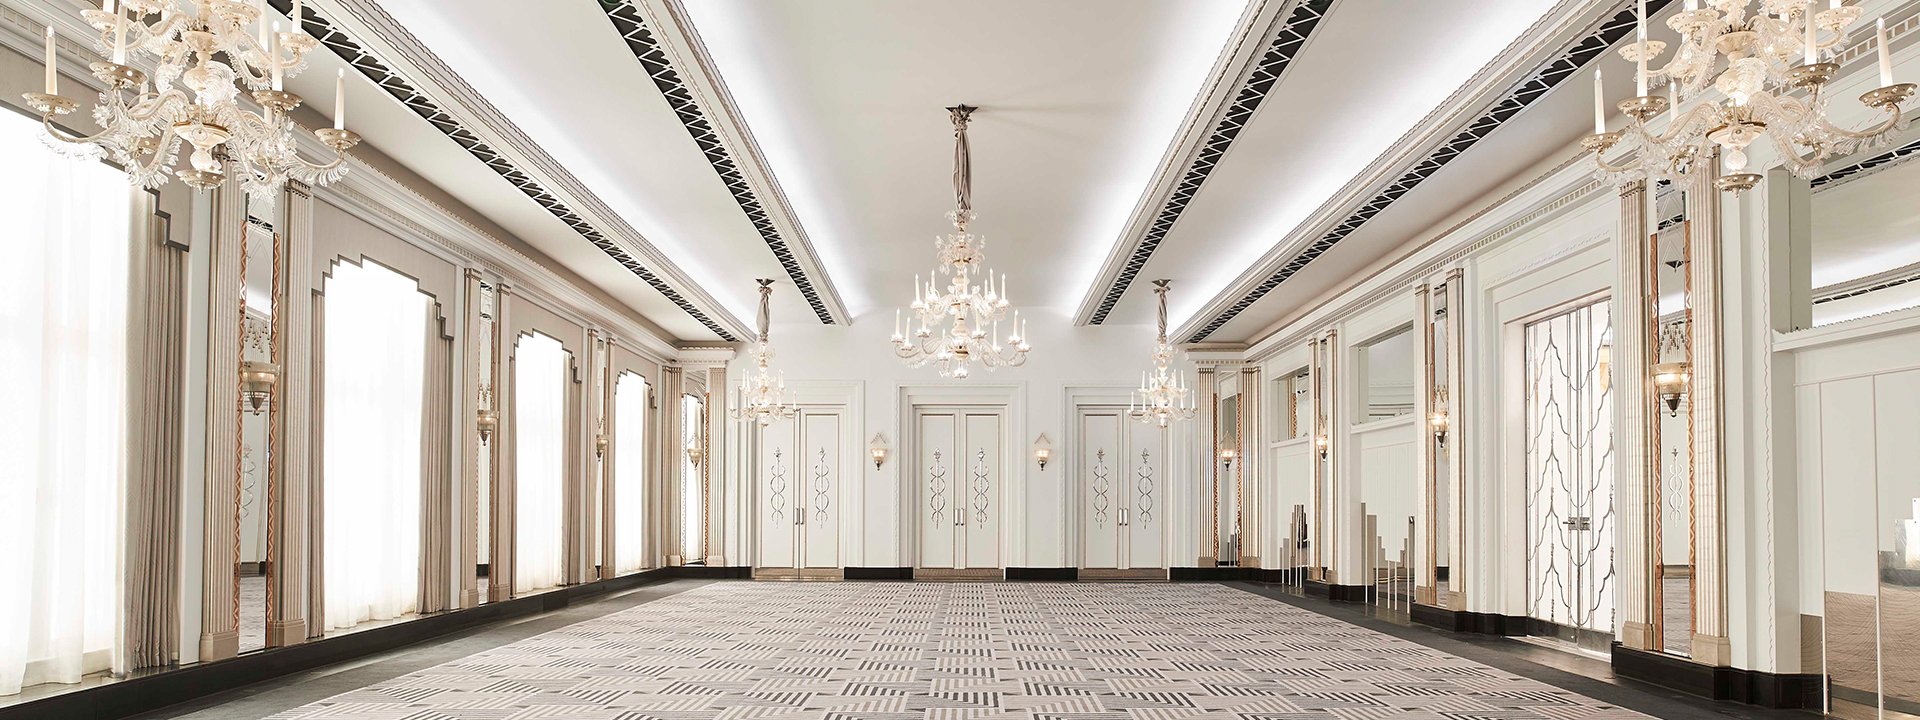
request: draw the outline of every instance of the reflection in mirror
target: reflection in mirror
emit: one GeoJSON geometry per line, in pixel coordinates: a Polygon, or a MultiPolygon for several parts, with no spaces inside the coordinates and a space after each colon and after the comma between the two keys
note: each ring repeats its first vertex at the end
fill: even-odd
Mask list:
{"type": "Polygon", "coordinates": [[[681,398],[681,436],[679,446],[681,450],[681,535],[677,554],[681,555],[683,564],[694,564],[704,562],[706,520],[703,473],[706,448],[706,417],[703,399],[696,394],[684,394],[681,398]]]}
{"type": "Polygon", "coordinates": [[[1240,541],[1239,480],[1241,467],[1239,433],[1240,396],[1236,394],[1223,396],[1218,403],[1216,458],[1219,476],[1216,510],[1218,514],[1217,527],[1219,532],[1216,564],[1222,566],[1238,565],[1240,556],[1240,541]]]}
{"type": "MultiPolygon", "coordinates": [[[[237,535],[239,544],[236,571],[239,634],[238,651],[242,653],[262,649],[266,646],[268,549],[268,500],[271,453],[270,430],[274,416],[273,400],[264,399],[258,404],[243,396],[239,410],[240,430],[237,535]]],[[[243,363],[270,363],[274,361],[272,327],[276,243],[273,229],[261,221],[250,219],[245,236],[244,281],[241,359],[243,363]]]]}
{"type": "MultiPolygon", "coordinates": [[[[1877,474],[1877,520],[1875,528],[1878,581],[1878,617],[1881,665],[1881,702],[1887,718],[1920,718],[1920,653],[1911,648],[1915,633],[1920,630],[1920,474],[1912,469],[1920,466],[1920,447],[1904,440],[1920,420],[1920,410],[1909,405],[1890,407],[1894,403],[1881,403],[1876,414],[1882,443],[1877,460],[1882,471],[1877,474]]],[[[1876,384],[1887,397],[1920,397],[1920,372],[1910,371],[1877,379],[1876,384]]]]}
{"type": "Polygon", "coordinates": [[[615,383],[613,416],[614,420],[613,448],[614,466],[614,567],[616,575],[624,575],[647,568],[651,563],[647,539],[646,484],[646,468],[650,459],[646,446],[649,397],[652,391],[646,379],[632,372],[622,372],[615,383]]]}
{"type": "Polygon", "coordinates": [[[1278,522],[1280,543],[1273,567],[1283,568],[1282,582],[1290,587],[1301,588],[1309,561],[1305,553],[1307,546],[1307,509],[1311,500],[1311,466],[1312,448],[1310,442],[1298,442],[1309,436],[1313,429],[1311,395],[1307,370],[1303,368],[1274,379],[1270,395],[1274,400],[1276,420],[1273,432],[1276,441],[1290,444],[1277,449],[1273,456],[1275,465],[1272,476],[1276,478],[1277,504],[1278,516],[1271,521],[1278,522]]]}
{"type": "Polygon", "coordinates": [[[495,388],[499,370],[495,352],[499,341],[496,306],[498,299],[494,285],[483,283],[480,287],[480,323],[476,342],[469,343],[476,353],[474,365],[479,375],[479,391],[476,400],[479,441],[475,467],[474,486],[476,513],[476,536],[473,550],[475,587],[479,589],[477,603],[492,602],[491,581],[491,554],[494,522],[493,489],[495,481],[495,454],[499,436],[501,404],[495,388]]]}
{"type": "MultiPolygon", "coordinates": [[[[1427,321],[1432,336],[1429,387],[1433,388],[1430,412],[1446,420],[1446,430],[1422,441],[1430,443],[1431,453],[1430,466],[1433,478],[1431,488],[1431,578],[1421,579],[1424,584],[1444,591],[1450,580],[1450,569],[1452,473],[1448,455],[1452,448],[1453,400],[1449,380],[1449,342],[1453,340],[1447,333],[1449,287],[1437,286],[1430,296],[1430,312],[1427,321]]],[[[1435,605],[1441,605],[1441,598],[1435,597],[1435,605]]]]}
{"type": "Polygon", "coordinates": [[[1413,381],[1418,353],[1411,328],[1403,328],[1356,347],[1360,386],[1363,390],[1361,413],[1355,420],[1356,424],[1408,414],[1413,411],[1413,381]]]}
{"type": "MultiPolygon", "coordinates": [[[[1655,575],[1657,630],[1662,651],[1684,656],[1691,652],[1693,630],[1692,501],[1693,489],[1692,420],[1687,393],[1670,393],[1662,398],[1654,416],[1658,473],[1655,479],[1658,505],[1655,575]]],[[[1684,367],[1690,359],[1692,325],[1690,312],[1692,301],[1687,279],[1690,271],[1689,224],[1686,217],[1686,192],[1674,184],[1662,182],[1654,190],[1656,229],[1652,243],[1652,285],[1658,300],[1656,364],[1665,368],[1684,367]]]]}
{"type": "Polygon", "coordinates": [[[1920,204],[1913,201],[1913,188],[1920,187],[1920,162],[1910,161],[1920,153],[1861,172],[1844,172],[1817,179],[1813,183],[1810,251],[1814,325],[1823,325],[1920,305],[1920,255],[1920,204]]]}

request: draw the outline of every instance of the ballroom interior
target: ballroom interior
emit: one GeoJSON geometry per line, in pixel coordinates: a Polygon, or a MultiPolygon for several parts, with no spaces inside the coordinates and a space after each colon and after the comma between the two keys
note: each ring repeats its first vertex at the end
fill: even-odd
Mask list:
{"type": "Polygon", "coordinates": [[[1920,0],[0,0],[0,720],[587,720],[855,719],[1920,718],[1920,353],[1920,0]]]}

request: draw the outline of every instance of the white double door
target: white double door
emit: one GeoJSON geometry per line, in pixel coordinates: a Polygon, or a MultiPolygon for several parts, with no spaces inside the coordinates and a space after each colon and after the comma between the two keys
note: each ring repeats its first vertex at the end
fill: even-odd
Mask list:
{"type": "Polygon", "coordinates": [[[1168,443],[1167,430],[1128,419],[1123,407],[1097,406],[1077,408],[1078,438],[1074,468],[1074,484],[1079,488],[1083,570],[1148,570],[1165,568],[1164,482],[1168,443]]]}
{"type": "Polygon", "coordinates": [[[985,569],[1001,567],[1000,537],[1002,488],[1008,463],[1005,454],[1005,411],[998,407],[986,409],[952,408],[918,408],[915,416],[917,509],[920,542],[918,567],[930,569],[985,569]]]}
{"type": "Polygon", "coordinates": [[[842,509],[839,491],[851,467],[845,450],[843,421],[849,416],[841,406],[804,406],[792,420],[779,421],[762,428],[758,470],[760,534],[759,567],[773,569],[837,569],[841,566],[839,546],[842,509]]]}

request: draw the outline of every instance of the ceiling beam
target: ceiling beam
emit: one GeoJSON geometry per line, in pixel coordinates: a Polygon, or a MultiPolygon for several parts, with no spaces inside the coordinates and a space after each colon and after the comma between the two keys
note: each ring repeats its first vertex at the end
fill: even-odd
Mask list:
{"type": "MultiPolygon", "coordinates": [[[[1633,30],[1636,0],[1562,0],[1511,45],[1331,198],[1178,328],[1175,334],[1185,342],[1203,341],[1463,153],[1541,99],[1633,30]]],[[[1673,0],[1648,0],[1649,13],[1656,13],[1673,0]]]]}
{"type": "MultiPolygon", "coordinates": [[[[306,4],[302,27],[374,84],[421,117],[643,281],[722,340],[732,343],[753,335],[749,325],[733,315],[604,202],[372,0],[314,0],[306,4]]],[[[290,12],[291,0],[268,0],[277,11],[290,12]]]]}

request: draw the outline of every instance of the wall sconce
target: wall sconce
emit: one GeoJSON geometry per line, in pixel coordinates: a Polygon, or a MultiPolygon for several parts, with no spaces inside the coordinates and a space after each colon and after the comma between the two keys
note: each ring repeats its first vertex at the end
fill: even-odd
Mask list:
{"type": "Polygon", "coordinates": [[[685,450],[688,461],[696,468],[700,467],[705,453],[696,440],[687,446],[685,450]]]}
{"type": "Polygon", "coordinates": [[[1218,456],[1226,469],[1231,470],[1232,465],[1237,456],[1237,450],[1230,447],[1225,447],[1218,450],[1218,456]]]}
{"type": "Polygon", "coordinates": [[[265,411],[269,405],[278,379],[279,366],[273,363],[253,361],[243,361],[240,366],[240,376],[242,397],[247,410],[253,414],[258,415],[265,411]]]}
{"type": "Polygon", "coordinates": [[[1046,434],[1042,433],[1037,437],[1033,447],[1034,455],[1041,471],[1044,471],[1051,458],[1052,445],[1046,434]]]}
{"type": "Polygon", "coordinates": [[[609,439],[605,429],[605,421],[600,419],[597,423],[597,430],[594,441],[595,455],[597,459],[603,459],[605,453],[609,446],[609,439]]]}
{"type": "Polygon", "coordinates": [[[1432,411],[1429,415],[1428,420],[1431,431],[1437,441],[1444,444],[1450,427],[1450,418],[1445,409],[1432,411]]]}
{"type": "Polygon", "coordinates": [[[1330,446],[1330,438],[1324,434],[1315,436],[1314,444],[1319,456],[1322,461],[1328,457],[1330,446]]]}
{"type": "Polygon", "coordinates": [[[492,407],[492,392],[490,387],[482,386],[479,390],[479,408],[476,413],[476,427],[479,438],[482,442],[490,442],[492,436],[498,425],[498,413],[492,407]]]}
{"type": "Polygon", "coordinates": [[[1670,362],[1657,364],[1653,367],[1652,380],[1656,393],[1669,409],[1670,416],[1676,416],[1679,405],[1686,396],[1690,379],[1690,369],[1686,362],[1670,362]]]}
{"type": "Polygon", "coordinates": [[[882,433],[876,433],[869,445],[869,451],[876,470],[882,467],[889,453],[890,448],[887,440],[882,433]]]}

